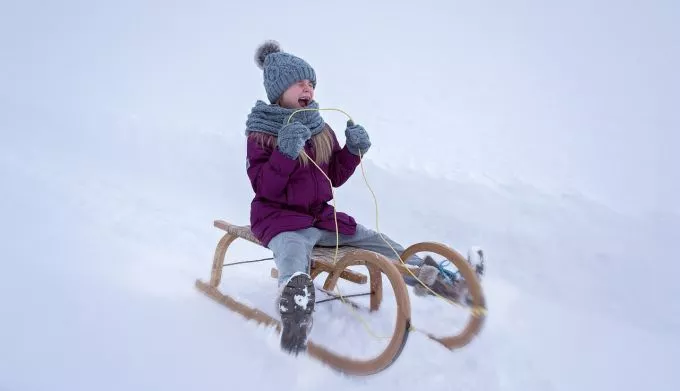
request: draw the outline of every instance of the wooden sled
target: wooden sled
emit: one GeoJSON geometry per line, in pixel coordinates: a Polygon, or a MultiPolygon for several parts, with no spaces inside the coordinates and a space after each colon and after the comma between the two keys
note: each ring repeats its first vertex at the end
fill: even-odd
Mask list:
{"type": "MultiPolygon", "coordinates": [[[[418,267],[395,262],[379,254],[373,252],[341,245],[335,258],[335,248],[315,247],[312,254],[311,276],[314,280],[323,272],[328,273],[323,285],[324,292],[334,290],[339,278],[359,284],[370,283],[370,311],[378,311],[381,305],[383,288],[382,275],[386,276],[393,290],[397,304],[396,321],[392,335],[386,348],[377,356],[365,360],[349,358],[333,352],[309,340],[307,350],[308,355],[328,365],[338,371],[350,375],[371,375],[384,370],[394,363],[401,353],[411,329],[411,314],[410,299],[403,275],[418,274],[418,267]],[[353,265],[365,265],[368,271],[368,276],[349,269],[353,265]]],[[[251,232],[249,226],[236,226],[222,220],[214,220],[214,226],[226,232],[218,243],[214,256],[210,281],[196,280],[196,287],[211,298],[248,319],[274,327],[280,332],[281,328],[280,321],[255,308],[250,307],[219,291],[218,287],[220,283],[227,249],[238,238],[261,245],[251,232]]],[[[462,332],[448,337],[438,337],[428,334],[429,337],[450,349],[458,348],[468,344],[481,329],[485,316],[485,302],[480,285],[473,270],[462,256],[445,245],[431,242],[423,242],[408,247],[402,255],[402,259],[407,259],[416,253],[425,251],[437,253],[454,263],[468,284],[473,302],[471,316],[462,332]]],[[[276,278],[278,274],[277,268],[272,268],[271,275],[276,278]]]]}

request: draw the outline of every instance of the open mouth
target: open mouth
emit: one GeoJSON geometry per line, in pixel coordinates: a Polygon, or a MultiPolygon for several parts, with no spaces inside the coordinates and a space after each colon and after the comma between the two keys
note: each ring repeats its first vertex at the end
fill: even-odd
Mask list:
{"type": "Polygon", "coordinates": [[[298,102],[301,107],[306,107],[308,106],[310,102],[310,98],[304,97],[298,99],[298,102]]]}

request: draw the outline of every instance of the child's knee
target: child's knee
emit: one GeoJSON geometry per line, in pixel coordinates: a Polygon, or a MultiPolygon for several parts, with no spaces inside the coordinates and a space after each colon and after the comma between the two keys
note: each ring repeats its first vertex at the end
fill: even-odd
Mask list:
{"type": "Polygon", "coordinates": [[[280,247],[283,251],[291,253],[302,253],[306,252],[308,248],[310,248],[312,244],[304,234],[303,232],[299,231],[297,232],[291,233],[285,237],[285,239],[281,241],[280,247]]]}
{"type": "Polygon", "coordinates": [[[275,261],[282,274],[287,276],[295,272],[306,272],[309,267],[311,253],[311,249],[309,243],[304,238],[297,235],[291,235],[284,240],[282,240],[278,243],[275,254],[275,261]]]}
{"type": "Polygon", "coordinates": [[[278,250],[277,256],[280,260],[284,261],[298,261],[307,259],[309,256],[306,244],[301,241],[296,240],[292,239],[282,243],[278,250]]]}

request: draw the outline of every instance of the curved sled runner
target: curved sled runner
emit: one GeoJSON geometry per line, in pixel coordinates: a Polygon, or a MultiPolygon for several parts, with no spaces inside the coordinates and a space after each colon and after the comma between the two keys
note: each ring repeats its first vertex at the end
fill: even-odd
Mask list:
{"type": "MultiPolygon", "coordinates": [[[[399,357],[411,330],[411,305],[407,288],[402,275],[418,275],[418,267],[399,263],[373,252],[341,245],[335,258],[335,248],[315,247],[312,254],[311,276],[314,280],[323,272],[328,273],[322,289],[327,292],[334,289],[339,278],[359,284],[370,283],[370,311],[378,311],[382,302],[383,282],[383,275],[387,278],[393,290],[397,306],[394,329],[387,345],[383,351],[374,357],[365,360],[349,358],[331,351],[308,340],[307,354],[340,372],[350,375],[371,375],[386,369],[399,357]],[[364,265],[368,271],[368,276],[349,269],[353,265],[364,265]]],[[[281,329],[280,321],[257,309],[246,305],[223,293],[219,290],[226,253],[229,247],[235,240],[240,238],[258,245],[262,245],[253,235],[248,226],[233,225],[222,220],[214,220],[214,226],[226,232],[218,243],[214,255],[210,281],[196,280],[196,287],[211,298],[245,317],[266,325],[274,326],[279,333],[281,329]]],[[[456,266],[468,283],[472,301],[471,317],[461,333],[445,337],[427,336],[450,349],[458,348],[468,344],[481,329],[485,316],[485,302],[481,287],[474,272],[464,258],[450,248],[438,243],[425,242],[415,244],[407,248],[402,255],[402,259],[406,259],[412,255],[422,251],[434,252],[447,258],[456,266]]],[[[273,267],[271,275],[276,278],[279,272],[273,267]]],[[[353,303],[343,298],[345,302],[353,303]]]]}

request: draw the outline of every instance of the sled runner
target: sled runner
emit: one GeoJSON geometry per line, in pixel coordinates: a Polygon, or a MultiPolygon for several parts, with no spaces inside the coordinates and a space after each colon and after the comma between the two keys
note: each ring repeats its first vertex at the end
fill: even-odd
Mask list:
{"type": "MultiPolygon", "coordinates": [[[[383,351],[375,357],[365,360],[348,357],[333,352],[311,341],[307,342],[307,354],[341,372],[350,375],[369,375],[377,373],[389,367],[400,355],[411,329],[411,305],[408,291],[403,276],[418,276],[419,267],[395,262],[377,253],[347,246],[340,246],[336,255],[336,247],[315,247],[312,254],[311,276],[314,280],[323,272],[327,273],[322,290],[332,296],[338,280],[342,279],[358,284],[370,284],[370,311],[378,311],[381,305],[383,292],[383,275],[387,278],[395,296],[397,308],[394,329],[387,345],[383,351]],[[368,271],[368,276],[349,269],[353,265],[364,265],[368,271]]],[[[460,333],[444,337],[427,334],[431,338],[451,350],[465,346],[477,335],[483,324],[486,315],[485,301],[481,287],[474,271],[462,256],[445,245],[433,242],[421,242],[406,248],[401,257],[406,259],[420,252],[431,252],[441,255],[452,262],[466,281],[471,299],[470,309],[471,314],[466,325],[460,333]]],[[[223,293],[219,289],[227,250],[232,243],[239,238],[261,246],[250,230],[249,226],[234,225],[222,220],[214,220],[214,226],[226,232],[219,241],[216,248],[209,283],[196,279],[196,287],[211,298],[243,316],[269,326],[274,326],[280,333],[281,329],[280,321],[260,310],[246,305],[223,293]]],[[[341,299],[354,306],[359,306],[347,297],[341,299]]],[[[271,274],[275,279],[278,275],[278,271],[273,267],[271,274]]]]}

